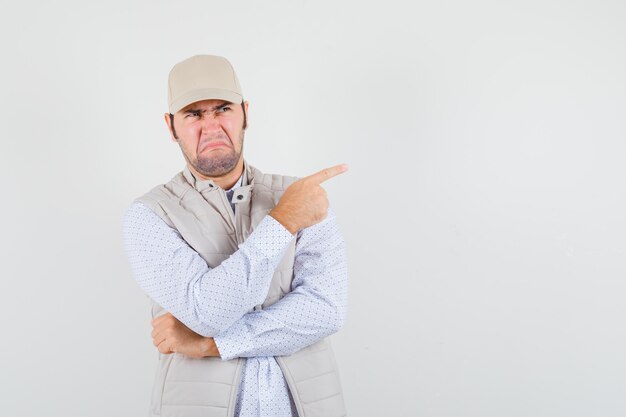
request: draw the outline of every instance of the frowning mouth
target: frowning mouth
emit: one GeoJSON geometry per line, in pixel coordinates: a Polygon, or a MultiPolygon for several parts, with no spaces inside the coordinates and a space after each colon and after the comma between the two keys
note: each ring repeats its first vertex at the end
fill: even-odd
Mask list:
{"type": "Polygon", "coordinates": [[[201,146],[199,153],[200,153],[206,150],[214,149],[222,147],[232,147],[229,145],[231,144],[221,140],[213,140],[208,142],[201,146]]]}

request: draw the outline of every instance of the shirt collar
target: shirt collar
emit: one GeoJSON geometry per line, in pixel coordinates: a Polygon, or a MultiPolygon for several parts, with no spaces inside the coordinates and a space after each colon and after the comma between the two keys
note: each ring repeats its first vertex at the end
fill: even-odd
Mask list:
{"type": "Polygon", "coordinates": [[[230,191],[240,187],[242,186],[243,176],[244,176],[242,172],[242,174],[238,180],[230,189],[229,189],[225,191],[230,191]]]}

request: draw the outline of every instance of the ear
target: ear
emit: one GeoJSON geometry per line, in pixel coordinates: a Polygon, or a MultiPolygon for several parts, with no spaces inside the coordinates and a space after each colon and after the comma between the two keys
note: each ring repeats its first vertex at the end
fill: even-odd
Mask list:
{"type": "Polygon", "coordinates": [[[174,135],[174,133],[170,118],[170,113],[164,113],[164,119],[170,133],[171,140],[177,143],[179,141],[178,140],[174,135]]]}
{"type": "Polygon", "coordinates": [[[245,128],[247,129],[249,126],[250,121],[249,117],[248,106],[248,101],[244,101],[244,108],[246,124],[245,128]]]}

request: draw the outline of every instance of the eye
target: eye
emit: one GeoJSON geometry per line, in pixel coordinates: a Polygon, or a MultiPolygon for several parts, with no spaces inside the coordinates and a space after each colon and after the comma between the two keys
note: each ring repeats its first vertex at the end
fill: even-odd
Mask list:
{"type": "Polygon", "coordinates": [[[223,106],[217,109],[219,110],[216,111],[220,112],[224,112],[228,110],[231,110],[231,107],[227,105],[225,106],[223,106]]]}
{"type": "Polygon", "coordinates": [[[188,114],[184,117],[186,118],[193,117],[198,117],[200,116],[200,112],[192,112],[188,114]]]}

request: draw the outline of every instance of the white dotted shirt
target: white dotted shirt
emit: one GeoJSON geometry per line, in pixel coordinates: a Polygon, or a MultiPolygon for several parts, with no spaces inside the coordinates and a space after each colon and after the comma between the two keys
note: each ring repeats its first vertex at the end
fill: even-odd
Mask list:
{"type": "Polygon", "coordinates": [[[267,309],[249,312],[254,306],[262,303],[266,297],[273,273],[293,236],[279,223],[269,215],[264,218],[235,253],[217,267],[211,268],[187,243],[175,229],[171,228],[145,205],[135,201],[125,213],[123,229],[125,249],[138,284],[152,299],[190,328],[199,334],[213,337],[223,360],[239,357],[247,358],[244,368],[236,404],[235,417],[298,417],[281,370],[273,356],[289,355],[337,331],[344,322],[347,306],[347,274],[345,254],[345,244],[331,209],[325,220],[299,232],[297,236],[292,291],[267,309]]]}

